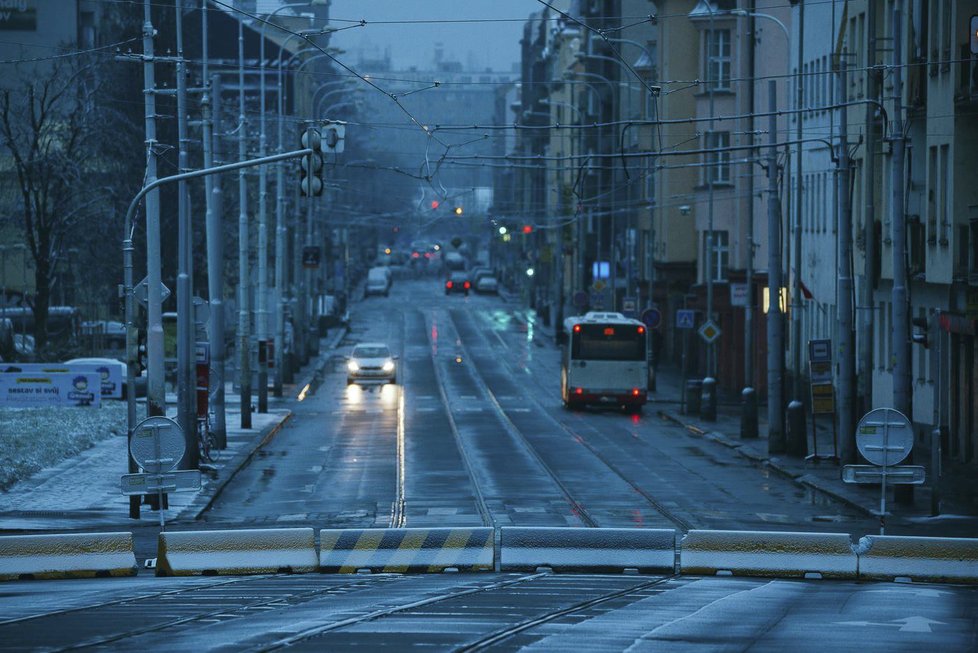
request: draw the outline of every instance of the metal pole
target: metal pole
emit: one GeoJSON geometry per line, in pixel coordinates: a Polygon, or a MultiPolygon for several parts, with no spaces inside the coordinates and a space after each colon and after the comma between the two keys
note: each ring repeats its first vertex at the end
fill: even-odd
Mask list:
{"type": "MultiPolygon", "coordinates": [[[[247,194],[246,173],[242,167],[238,174],[239,200],[239,253],[238,308],[239,317],[238,332],[238,339],[241,428],[251,428],[251,381],[250,358],[250,277],[251,273],[249,261],[249,229],[247,211],[247,194]]],[[[246,159],[246,129],[244,71],[244,41],[243,22],[238,20],[238,44],[239,66],[238,70],[239,88],[238,152],[240,162],[246,159]]]]}
{"type": "MultiPolygon", "coordinates": [[[[893,285],[892,290],[892,341],[894,350],[893,373],[893,407],[912,421],[911,348],[908,286],[906,260],[906,218],[904,210],[905,192],[904,164],[906,143],[903,132],[902,109],[903,79],[903,32],[901,4],[900,0],[895,0],[893,8],[893,84],[895,101],[892,134],[891,188],[892,192],[891,203],[893,285]]],[[[906,504],[913,502],[913,485],[902,485],[895,490],[895,501],[906,504]]]]}
{"type": "MultiPolygon", "coordinates": [[[[287,362],[284,353],[285,327],[285,313],[288,302],[285,260],[286,242],[288,231],[284,216],[284,162],[279,162],[276,166],[275,265],[275,284],[279,304],[276,313],[274,344],[274,368],[273,393],[275,397],[281,397],[283,393],[284,366],[287,362]]],[[[283,53],[280,47],[277,75],[278,94],[277,101],[278,106],[277,125],[277,152],[282,153],[284,146],[284,88],[281,62],[283,53]]]]}
{"type": "MultiPolygon", "coordinates": [[[[877,256],[875,230],[875,190],[877,137],[875,128],[877,107],[868,103],[865,108],[865,146],[863,163],[865,202],[863,234],[864,240],[864,278],[862,288],[861,310],[858,314],[859,328],[859,372],[857,376],[857,391],[860,401],[856,412],[861,415],[871,410],[873,405],[873,377],[874,321],[875,316],[874,303],[875,270],[877,256]]],[[[866,18],[870,66],[875,63],[876,41],[876,2],[869,2],[867,6],[866,18]]],[[[866,97],[875,100],[878,94],[874,74],[866,73],[866,97]]]]}
{"type": "MultiPolygon", "coordinates": [[[[267,203],[267,169],[263,165],[259,171],[259,210],[258,233],[258,287],[256,324],[256,332],[260,354],[258,364],[258,413],[266,413],[268,409],[267,318],[267,268],[268,248],[266,207],[267,203]]],[[[265,46],[264,30],[267,25],[263,23],[260,38],[259,74],[260,80],[260,117],[259,156],[263,157],[267,154],[266,145],[265,46]]]]}
{"type": "MultiPolygon", "coordinates": [[[[225,388],[225,360],[227,348],[225,337],[225,312],[223,303],[225,254],[224,249],[223,204],[222,175],[215,175],[212,181],[209,175],[204,180],[211,183],[208,195],[208,214],[206,222],[208,281],[208,290],[210,306],[210,366],[215,387],[210,393],[213,399],[210,403],[214,410],[214,420],[211,424],[219,450],[227,447],[225,388]]],[[[205,168],[212,167],[215,156],[219,159],[220,151],[213,133],[221,133],[221,99],[222,87],[220,75],[215,73],[211,79],[211,90],[213,101],[212,123],[205,120],[205,168]]]]}
{"type": "MultiPolygon", "coordinates": [[[[705,241],[706,252],[704,270],[706,285],[706,320],[713,320],[713,298],[714,216],[714,176],[717,171],[717,165],[707,167],[708,201],[708,229],[705,241]]],[[[709,109],[710,119],[708,125],[708,132],[713,140],[713,147],[718,146],[714,130],[714,89],[717,79],[708,79],[709,109]]],[[[714,29],[714,12],[711,5],[710,12],[709,33],[707,57],[707,70],[710,69],[710,48],[715,47],[719,49],[719,45],[716,41],[718,35],[714,29]]],[[[714,377],[715,373],[714,365],[715,347],[714,342],[707,343],[706,377],[714,377]]],[[[718,163],[720,154],[716,152],[716,163],[718,163]]]]}
{"type": "Polygon", "coordinates": [[[793,374],[792,395],[794,400],[802,401],[803,392],[802,381],[802,298],[801,294],[803,195],[804,191],[803,178],[803,165],[804,147],[801,141],[803,134],[803,115],[801,111],[804,101],[802,72],[804,57],[804,18],[805,10],[804,1],[799,4],[798,45],[798,60],[795,78],[796,86],[796,136],[798,140],[796,162],[795,197],[793,239],[793,247],[792,312],[791,316],[792,332],[792,368],[793,374]]]}
{"type": "MultiPolygon", "coordinates": [[[[196,412],[193,402],[195,395],[194,371],[191,356],[194,349],[194,311],[193,307],[191,230],[186,182],[181,180],[178,184],[178,227],[177,324],[177,383],[178,411],[177,420],[183,432],[187,452],[179,465],[184,469],[195,469],[199,467],[199,453],[197,445],[195,424],[196,412]]],[[[183,60],[183,31],[182,26],[183,0],[175,0],[175,21],[177,58],[176,67],[178,146],[178,172],[188,171],[186,96],[186,72],[183,60]]]]}
{"type": "MultiPolygon", "coordinates": [[[[163,356],[162,297],[159,193],[154,191],[146,196],[147,234],[147,287],[148,314],[147,337],[147,415],[152,416],[165,414],[165,398],[163,356]]],[[[156,125],[154,47],[155,31],[151,21],[151,0],[144,0],[143,51],[144,69],[145,127],[147,152],[146,186],[157,179],[156,125]]],[[[136,426],[132,423],[129,430],[136,426]]]]}
{"type": "Polygon", "coordinates": [[[782,385],[783,349],[783,326],[780,302],[782,282],[781,239],[781,204],[778,187],[777,121],[776,110],[776,80],[769,80],[769,123],[768,194],[768,277],[769,305],[767,317],[768,335],[767,367],[768,375],[768,445],[770,453],[782,453],[786,450],[783,424],[783,389],[782,385]]]}
{"type": "Polygon", "coordinates": [[[837,318],[838,368],[838,430],[843,436],[842,459],[848,464],[855,461],[855,451],[847,446],[854,440],[854,386],[855,369],[853,295],[853,282],[851,269],[852,245],[852,216],[849,193],[850,179],[850,164],[848,150],[847,108],[846,103],[847,91],[847,64],[842,53],[837,64],[840,106],[839,123],[840,135],[838,161],[839,171],[839,185],[838,206],[840,221],[838,228],[837,292],[838,312],[837,318]]]}

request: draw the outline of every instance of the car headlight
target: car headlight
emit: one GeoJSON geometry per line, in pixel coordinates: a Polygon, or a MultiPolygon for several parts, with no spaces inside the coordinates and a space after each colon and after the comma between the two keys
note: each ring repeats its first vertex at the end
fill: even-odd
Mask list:
{"type": "Polygon", "coordinates": [[[351,372],[358,372],[360,368],[359,369],[359,365],[354,361],[352,360],[348,362],[348,370],[351,372]]]}
{"type": "Polygon", "coordinates": [[[394,365],[393,361],[389,360],[388,360],[383,364],[382,368],[384,372],[391,372],[393,371],[395,366],[394,365]]]}

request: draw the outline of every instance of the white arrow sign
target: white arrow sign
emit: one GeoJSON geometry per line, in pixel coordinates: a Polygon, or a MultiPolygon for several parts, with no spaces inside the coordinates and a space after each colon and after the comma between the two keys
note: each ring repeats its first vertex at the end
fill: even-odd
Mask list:
{"type": "Polygon", "coordinates": [[[920,616],[912,616],[906,618],[894,620],[890,622],[883,623],[866,621],[858,621],[836,622],[836,625],[898,627],[899,632],[913,632],[932,633],[931,625],[946,625],[945,623],[920,616]]]}

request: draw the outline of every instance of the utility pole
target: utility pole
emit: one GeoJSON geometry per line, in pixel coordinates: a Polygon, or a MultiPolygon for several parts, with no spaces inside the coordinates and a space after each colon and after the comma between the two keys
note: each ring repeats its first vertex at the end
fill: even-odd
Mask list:
{"type": "MultiPolygon", "coordinates": [[[[213,401],[209,402],[214,411],[214,420],[211,426],[219,449],[224,449],[227,445],[225,402],[225,319],[223,302],[224,282],[224,248],[222,176],[209,174],[205,179],[206,209],[205,223],[207,250],[208,295],[210,312],[209,344],[211,379],[216,387],[209,390],[213,401]]],[[[204,168],[212,168],[214,161],[214,132],[220,133],[221,81],[218,73],[209,78],[208,23],[209,8],[207,0],[201,1],[202,40],[202,76],[205,84],[210,81],[209,95],[205,93],[202,102],[204,112],[203,123],[203,146],[204,168]]]]}
{"type": "MultiPolygon", "coordinates": [[[[162,296],[159,192],[154,190],[146,196],[147,242],[148,323],[147,328],[147,416],[165,415],[165,399],[163,353],[162,296]]],[[[157,179],[157,155],[154,46],[155,29],[151,21],[151,0],[144,0],[143,48],[145,128],[147,151],[146,185],[157,179]]]]}
{"type": "MultiPolygon", "coordinates": [[[[874,299],[876,260],[879,254],[876,250],[875,219],[876,153],[878,146],[876,130],[876,105],[867,102],[865,109],[865,146],[863,164],[865,202],[863,231],[864,247],[864,268],[860,311],[857,315],[859,339],[857,386],[859,401],[856,413],[861,416],[873,408],[873,355],[875,310],[874,299]]],[[[876,43],[876,2],[868,2],[866,20],[870,67],[875,66],[876,43]]],[[[878,94],[875,72],[866,71],[866,98],[876,101],[878,94]]]]}
{"type": "Polygon", "coordinates": [[[801,283],[802,259],[803,191],[803,122],[804,84],[802,75],[804,56],[804,28],[805,2],[799,2],[798,45],[798,57],[796,81],[796,135],[797,145],[795,191],[795,216],[793,232],[793,252],[792,261],[794,268],[792,288],[792,354],[793,382],[792,395],[794,400],[802,401],[803,392],[802,385],[802,306],[801,283]]]}
{"type": "MultiPolygon", "coordinates": [[[[911,375],[911,346],[906,263],[906,226],[904,208],[905,191],[904,178],[905,139],[903,133],[902,110],[903,76],[903,44],[901,0],[895,0],[893,7],[893,83],[895,102],[892,121],[891,204],[893,285],[892,290],[892,339],[894,351],[893,372],[893,407],[913,422],[911,375]]],[[[900,503],[913,503],[913,488],[909,485],[897,487],[894,492],[894,499],[900,503]]]]}
{"type": "Polygon", "coordinates": [[[784,453],[786,446],[784,429],[783,396],[783,325],[781,307],[782,268],[781,253],[781,204],[778,187],[777,117],[776,112],[776,80],[769,80],[769,145],[768,168],[768,279],[769,303],[767,319],[768,335],[767,365],[768,381],[768,441],[769,453],[784,453]]]}
{"type": "MultiPolygon", "coordinates": [[[[285,257],[286,253],[288,231],[284,215],[285,202],[284,189],[284,163],[280,162],[276,165],[275,263],[275,284],[279,304],[277,308],[274,341],[274,368],[273,393],[275,397],[282,397],[286,360],[284,354],[285,328],[285,315],[288,299],[285,257]]],[[[280,48],[279,54],[277,103],[278,107],[277,124],[277,152],[281,154],[284,150],[284,90],[281,61],[282,53],[280,48]]]]}
{"type": "MultiPolygon", "coordinates": [[[[178,184],[178,226],[177,323],[177,370],[178,422],[183,432],[186,448],[185,454],[180,466],[185,469],[197,469],[199,465],[199,455],[195,425],[196,418],[194,370],[191,358],[194,348],[194,310],[193,306],[191,230],[186,182],[181,180],[178,184]]],[[[183,173],[189,170],[187,146],[186,71],[183,59],[183,0],[175,0],[176,60],[176,93],[178,137],[178,172],[183,173]]]]}
{"type": "MultiPolygon", "coordinates": [[[[263,165],[259,170],[259,213],[258,236],[258,260],[257,271],[258,275],[256,332],[259,350],[258,363],[258,413],[268,412],[268,368],[267,347],[268,325],[267,296],[267,268],[268,248],[267,225],[267,168],[263,165]]],[[[265,52],[264,23],[260,35],[259,75],[260,79],[260,115],[259,158],[267,155],[266,141],[265,52]]]]}
{"type": "MultiPolygon", "coordinates": [[[[240,399],[241,403],[241,428],[252,428],[251,412],[250,328],[250,277],[251,273],[249,259],[249,228],[247,216],[247,187],[245,170],[241,168],[238,174],[239,198],[239,278],[238,282],[239,310],[238,338],[240,399]]],[[[244,70],[244,44],[243,21],[238,18],[239,88],[238,157],[240,162],[246,160],[246,128],[244,70]]]]}
{"type": "Polygon", "coordinates": [[[838,431],[841,435],[841,457],[846,465],[856,461],[854,427],[854,388],[855,366],[852,261],[852,215],[849,191],[850,183],[850,163],[848,147],[847,74],[846,52],[840,52],[836,63],[840,109],[839,120],[838,173],[839,185],[838,201],[839,223],[837,232],[838,244],[837,275],[837,353],[838,431]]]}
{"type": "MultiPolygon", "coordinates": [[[[706,252],[704,270],[706,285],[706,320],[713,320],[714,292],[713,276],[714,250],[714,183],[718,168],[720,154],[716,151],[713,165],[707,167],[708,201],[708,229],[705,241],[706,252]]],[[[709,109],[709,115],[708,131],[713,148],[718,147],[719,143],[714,130],[714,89],[717,83],[718,79],[708,79],[709,109]]],[[[711,69],[710,63],[711,51],[715,46],[719,51],[720,45],[717,41],[717,33],[714,27],[714,8],[710,5],[709,37],[707,49],[707,70],[711,69]]],[[[715,365],[715,356],[716,352],[714,342],[709,342],[707,346],[706,376],[712,378],[716,374],[715,365]]]]}

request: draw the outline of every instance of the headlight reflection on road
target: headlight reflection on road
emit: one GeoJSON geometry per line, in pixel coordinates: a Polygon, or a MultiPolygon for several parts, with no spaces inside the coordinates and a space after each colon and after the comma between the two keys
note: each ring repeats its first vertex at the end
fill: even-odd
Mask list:
{"type": "Polygon", "coordinates": [[[346,398],[350,404],[360,404],[363,400],[363,388],[356,384],[351,384],[346,387],[346,398]]]}
{"type": "Polygon", "coordinates": [[[386,406],[393,406],[397,403],[398,395],[398,385],[387,383],[382,386],[380,394],[382,403],[386,406]]]}

